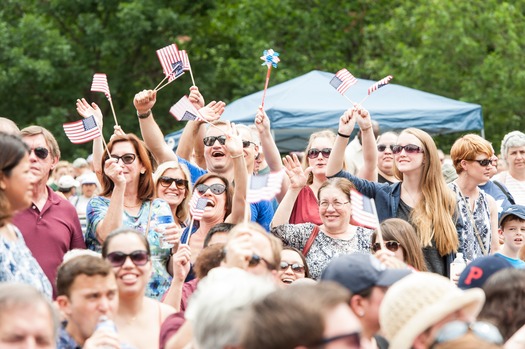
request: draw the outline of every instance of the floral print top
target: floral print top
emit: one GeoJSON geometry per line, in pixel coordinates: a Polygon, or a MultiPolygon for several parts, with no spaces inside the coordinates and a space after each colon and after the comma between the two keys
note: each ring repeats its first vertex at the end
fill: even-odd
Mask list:
{"type": "MultiPolygon", "coordinates": [[[[163,249],[160,246],[162,236],[154,230],[156,217],[168,215],[172,215],[170,207],[168,203],[161,199],[156,199],[152,201],[144,201],[139,211],[137,216],[133,216],[124,211],[123,214],[123,226],[132,228],[146,235],[150,246],[153,269],[153,273],[146,291],[146,296],[155,299],[160,300],[171,284],[171,277],[166,269],[166,265],[171,254],[171,248],[163,249]],[[151,209],[151,214],[150,223],[148,228],[148,218],[151,209]]],[[[101,251],[101,246],[96,236],[96,228],[98,224],[106,215],[110,202],[110,200],[104,197],[98,196],[90,200],[87,207],[87,227],[85,239],[87,248],[99,252],[101,251]]]]}

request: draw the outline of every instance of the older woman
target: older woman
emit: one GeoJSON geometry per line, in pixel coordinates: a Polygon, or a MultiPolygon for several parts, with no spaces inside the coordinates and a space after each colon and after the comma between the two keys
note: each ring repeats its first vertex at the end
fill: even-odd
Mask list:
{"type": "Polygon", "coordinates": [[[493,166],[492,162],[493,150],[490,143],[478,135],[468,134],[456,140],[451,149],[451,159],[459,177],[448,185],[456,194],[459,207],[459,211],[464,223],[463,235],[461,237],[461,247],[465,258],[470,261],[483,255],[496,252],[499,248],[499,241],[497,237],[498,221],[498,215],[496,202],[491,196],[480,190],[478,186],[488,181],[491,177],[493,166]]]}
{"type": "Polygon", "coordinates": [[[0,282],[19,282],[29,284],[33,286],[50,299],[52,295],[52,288],[50,282],[26,245],[19,229],[14,225],[10,223],[12,215],[16,212],[27,208],[32,204],[34,178],[30,172],[29,147],[17,136],[0,133],[0,256],[0,282]]]}
{"type": "MultiPolygon", "coordinates": [[[[311,223],[278,225],[274,227],[271,232],[282,240],[284,244],[297,248],[305,254],[310,274],[313,279],[318,279],[326,266],[335,255],[346,254],[354,252],[370,253],[370,238],[372,230],[354,226],[350,224],[351,213],[350,196],[350,191],[355,188],[351,182],[342,178],[335,178],[324,182],[319,189],[318,194],[319,199],[318,210],[322,222],[320,226],[311,223]]],[[[295,186],[298,181],[297,179],[291,179],[291,187],[295,186]]],[[[292,191],[288,191],[283,200],[289,195],[292,191]]],[[[303,176],[302,183],[307,179],[303,176]]],[[[277,211],[283,206],[282,202],[277,211]]]]}
{"type": "Polygon", "coordinates": [[[167,317],[175,312],[174,308],[156,300],[145,297],[146,291],[150,277],[153,271],[153,264],[151,260],[151,253],[148,241],[143,234],[132,229],[124,228],[113,232],[107,236],[102,247],[102,256],[111,263],[116,277],[119,295],[119,306],[115,321],[121,342],[128,344],[135,348],[141,349],[158,348],[160,329],[162,323],[167,317]]]}
{"type": "Polygon", "coordinates": [[[525,134],[519,131],[512,131],[504,136],[501,146],[501,154],[507,165],[508,170],[497,174],[492,179],[504,184],[514,199],[516,204],[525,205],[525,134]]]}
{"type": "Polygon", "coordinates": [[[90,249],[98,251],[110,232],[123,226],[135,229],[143,233],[147,238],[152,248],[154,274],[148,287],[147,295],[156,298],[160,298],[170,285],[171,279],[165,267],[172,251],[160,247],[162,237],[156,232],[152,223],[158,216],[171,215],[171,208],[163,199],[154,199],[155,193],[155,188],[152,175],[153,169],[153,159],[142,141],[132,134],[113,136],[103,156],[101,164],[104,169],[102,176],[102,185],[103,189],[100,196],[95,197],[89,202],[87,210],[87,221],[86,244],[90,249]]]}

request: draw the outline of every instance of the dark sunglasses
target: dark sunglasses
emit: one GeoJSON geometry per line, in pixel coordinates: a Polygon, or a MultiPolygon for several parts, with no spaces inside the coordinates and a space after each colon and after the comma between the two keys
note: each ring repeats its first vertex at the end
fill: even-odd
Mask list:
{"type": "Polygon", "coordinates": [[[128,257],[130,258],[133,263],[137,266],[142,266],[146,264],[149,260],[149,256],[146,250],[137,250],[128,254],[118,251],[110,253],[105,257],[110,263],[114,267],[121,267],[125,262],[128,257]]]}
{"type": "Polygon", "coordinates": [[[33,151],[38,158],[43,160],[47,158],[49,154],[49,150],[43,147],[37,147],[33,149],[30,150],[33,151]]]}
{"type": "Polygon", "coordinates": [[[294,273],[304,273],[305,271],[305,267],[297,263],[290,264],[290,263],[283,261],[281,261],[280,264],[280,270],[283,271],[284,271],[288,269],[288,267],[292,267],[291,268],[294,273]]]}
{"type": "Polygon", "coordinates": [[[121,156],[111,155],[111,158],[116,159],[117,164],[120,161],[118,160],[122,160],[123,163],[128,165],[133,163],[135,161],[136,157],[136,155],[131,153],[128,153],[121,156]]]}
{"type": "MultiPolygon", "coordinates": [[[[395,252],[399,249],[400,245],[400,243],[396,241],[385,241],[384,243],[386,248],[390,251],[395,252]]],[[[372,245],[372,250],[374,253],[380,250],[381,248],[381,244],[378,242],[377,242],[372,245]]]]}
{"type": "Polygon", "coordinates": [[[471,159],[473,160],[466,160],[469,161],[477,162],[483,167],[490,165],[488,164],[493,165],[493,160],[489,159],[485,159],[479,160],[471,159]]]}
{"type": "Polygon", "coordinates": [[[477,337],[486,342],[499,345],[503,344],[504,340],[498,328],[490,323],[481,321],[478,322],[468,323],[460,321],[453,321],[444,325],[439,331],[434,342],[432,344],[430,348],[434,348],[438,344],[448,342],[459,338],[466,334],[469,330],[477,337]]]}
{"type": "Polygon", "coordinates": [[[380,152],[384,152],[387,148],[391,148],[389,147],[388,146],[383,144],[379,144],[378,146],[377,144],[377,150],[380,152]]]}
{"type": "Polygon", "coordinates": [[[404,146],[398,145],[390,145],[390,149],[392,150],[393,154],[397,154],[401,153],[403,149],[404,149],[406,153],[411,154],[419,153],[423,153],[423,149],[420,147],[413,144],[409,144],[404,146]]]}
{"type": "MultiPolygon", "coordinates": [[[[226,136],[220,135],[222,136],[208,136],[203,138],[204,145],[207,146],[213,146],[213,144],[218,140],[220,145],[225,145],[226,140],[226,136]]],[[[250,141],[242,140],[243,149],[244,148],[246,148],[253,144],[255,145],[255,143],[250,141]]]]}
{"type": "Polygon", "coordinates": [[[311,148],[308,152],[307,156],[311,159],[314,159],[318,157],[319,153],[322,153],[322,156],[325,158],[329,158],[332,148],[324,148],[320,150],[315,148],[311,148]]]}
{"type": "Polygon", "coordinates": [[[266,260],[266,259],[256,254],[253,254],[249,262],[249,267],[254,267],[263,262],[268,270],[274,270],[276,269],[274,265],[266,260]]]}
{"type": "Polygon", "coordinates": [[[354,332],[347,334],[339,335],[327,338],[322,338],[321,341],[317,344],[320,346],[324,346],[332,342],[343,340],[345,341],[345,348],[353,349],[357,349],[361,348],[361,341],[360,343],[361,336],[359,332],[354,332]]]}
{"type": "Polygon", "coordinates": [[[223,184],[217,183],[210,185],[209,186],[205,184],[200,184],[195,187],[199,194],[203,195],[209,188],[214,195],[219,195],[225,192],[226,188],[227,187],[223,184]]]}
{"type": "Polygon", "coordinates": [[[183,189],[187,188],[188,184],[188,181],[183,179],[169,177],[167,176],[161,176],[158,181],[163,187],[170,187],[174,181],[175,183],[177,188],[179,189],[183,189]]]}

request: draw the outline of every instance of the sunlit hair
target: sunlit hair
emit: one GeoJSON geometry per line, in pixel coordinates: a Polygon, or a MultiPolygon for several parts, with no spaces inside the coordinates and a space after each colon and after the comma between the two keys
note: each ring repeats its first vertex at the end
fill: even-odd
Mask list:
{"type": "MultiPolygon", "coordinates": [[[[143,201],[152,200],[155,196],[155,187],[152,175],[155,167],[156,167],[156,162],[152,154],[143,142],[135,135],[131,133],[123,135],[115,135],[108,144],[108,148],[111,153],[113,147],[116,143],[127,142],[131,143],[136,153],[137,158],[134,160],[144,167],[145,173],[140,175],[137,195],[139,199],[143,201]]],[[[103,171],[101,184],[103,189],[100,196],[107,196],[111,195],[115,185],[111,179],[103,171]]],[[[101,168],[104,169],[105,160],[106,162],[110,155],[105,149],[101,161],[101,168]]]]}
{"type": "Polygon", "coordinates": [[[33,125],[22,129],[20,133],[22,137],[39,135],[40,134],[45,138],[46,144],[49,148],[50,153],[53,158],[60,159],[61,154],[60,151],[59,146],[55,138],[50,131],[40,126],[33,125]]]}
{"type": "Polygon", "coordinates": [[[151,256],[151,252],[149,243],[146,236],[138,231],[130,228],[121,228],[111,232],[105,240],[102,246],[101,252],[103,259],[107,258],[108,253],[109,245],[114,238],[118,236],[126,234],[138,237],[144,246],[145,250],[146,250],[148,255],[151,256]]]}
{"type": "Polygon", "coordinates": [[[78,276],[85,275],[90,277],[95,276],[99,276],[106,277],[113,274],[113,270],[111,265],[107,260],[103,259],[99,256],[85,255],[79,255],[81,256],[74,257],[63,263],[58,267],[56,284],[57,288],[57,296],[64,295],[69,297],[70,295],[71,288],[78,276]]]}
{"type": "MultiPolygon", "coordinates": [[[[63,160],[60,161],[59,160],[52,171],[53,176],[57,176],[56,175],[61,169],[66,168],[68,171],[67,175],[68,173],[69,175],[69,169],[72,165],[67,161],[63,160]]],[[[58,181],[58,178],[57,179],[58,181]]]]}
{"type": "Polygon", "coordinates": [[[186,165],[179,163],[175,161],[169,161],[167,162],[161,163],[153,174],[153,179],[158,192],[160,185],[158,182],[159,178],[169,169],[181,170],[184,176],[182,179],[188,180],[188,184],[186,186],[185,195],[184,199],[180,202],[175,211],[175,215],[180,222],[184,222],[189,216],[189,203],[191,196],[192,190],[190,173],[186,165]]]}
{"type": "MultiPolygon", "coordinates": [[[[29,147],[17,136],[0,132],[0,147],[1,151],[0,160],[0,179],[5,177],[10,179],[13,170],[28,153],[29,147]]],[[[13,214],[10,203],[4,190],[0,190],[0,227],[2,227],[9,221],[13,214]]]]}
{"type": "MultiPolygon", "coordinates": [[[[419,271],[427,271],[427,270],[420,242],[417,237],[415,230],[409,222],[398,218],[391,218],[383,221],[380,225],[382,236],[384,241],[398,241],[403,252],[404,258],[404,262],[419,271]]],[[[372,244],[377,243],[377,233],[375,230],[371,238],[372,244]]]]}
{"type": "Polygon", "coordinates": [[[350,203],[351,199],[350,197],[352,189],[356,190],[355,186],[352,182],[345,178],[341,177],[335,177],[329,179],[322,184],[319,189],[317,195],[317,196],[320,201],[321,194],[326,188],[333,187],[338,189],[342,191],[350,203]]]}
{"type": "Polygon", "coordinates": [[[193,196],[196,192],[196,188],[199,184],[203,184],[209,179],[216,178],[220,180],[226,187],[226,189],[224,193],[226,196],[224,211],[223,221],[230,215],[232,210],[233,196],[233,191],[232,187],[229,182],[226,178],[220,175],[212,173],[207,173],[198,178],[194,185],[194,190],[193,196]]]}
{"type": "Polygon", "coordinates": [[[500,148],[501,155],[506,161],[508,154],[508,152],[509,148],[525,146],[525,135],[523,132],[519,131],[513,131],[508,133],[504,136],[504,137],[501,144],[501,150],[500,148]]]}
{"type": "MultiPolygon", "coordinates": [[[[423,165],[420,183],[421,193],[422,197],[412,210],[410,218],[421,241],[422,246],[425,247],[433,245],[432,241],[434,238],[436,248],[442,256],[456,251],[459,245],[459,241],[457,232],[454,221],[456,206],[456,199],[454,194],[447,186],[442,174],[441,163],[439,159],[437,148],[433,140],[429,134],[421,130],[414,128],[408,128],[401,132],[415,136],[422,144],[424,152],[423,155],[423,165]]],[[[395,176],[402,181],[404,176],[395,165],[394,170],[395,176]]]]}
{"type": "MultiPolygon", "coordinates": [[[[304,267],[305,274],[305,278],[310,278],[309,268],[308,267],[305,257],[301,251],[291,246],[285,246],[282,248],[282,252],[283,251],[287,250],[292,251],[298,254],[301,260],[304,267]]],[[[281,259],[282,261],[282,256],[281,259]]]]}
{"type": "MultiPolygon", "coordinates": [[[[318,138],[327,138],[331,143],[332,145],[335,141],[336,135],[333,131],[329,130],[323,130],[321,131],[315,132],[310,135],[309,141],[304,153],[304,156],[302,162],[303,169],[305,169],[310,166],[309,165],[309,161],[308,154],[309,151],[312,147],[313,142],[318,138]]],[[[311,172],[307,180],[307,185],[309,185],[313,183],[313,175],[311,172]]]]}
{"type": "Polygon", "coordinates": [[[231,230],[229,234],[229,239],[233,238],[240,234],[244,232],[251,232],[260,234],[265,237],[269,240],[272,251],[272,261],[269,261],[275,269],[279,265],[281,258],[282,244],[281,240],[277,238],[273,235],[268,233],[262,226],[257,223],[253,222],[244,222],[238,224],[233,228],[231,230]]]}
{"type": "Polygon", "coordinates": [[[464,170],[461,164],[461,160],[475,160],[476,156],[480,154],[486,155],[488,159],[489,158],[494,155],[493,151],[492,146],[488,141],[478,135],[474,134],[468,134],[464,136],[457,139],[454,143],[451,149],[450,154],[455,169],[458,174],[462,173],[464,170]]]}

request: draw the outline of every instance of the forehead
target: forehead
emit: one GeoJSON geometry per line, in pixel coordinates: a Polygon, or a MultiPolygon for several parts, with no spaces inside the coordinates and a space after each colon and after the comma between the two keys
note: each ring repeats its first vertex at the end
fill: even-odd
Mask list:
{"type": "Polygon", "coordinates": [[[132,233],[121,233],[110,240],[108,247],[108,254],[115,251],[120,251],[125,253],[129,253],[138,250],[145,250],[146,247],[141,239],[136,234],[132,233]]]}
{"type": "Polygon", "coordinates": [[[75,291],[81,293],[87,293],[95,291],[102,289],[112,289],[117,288],[116,279],[113,273],[109,273],[109,274],[105,276],[101,275],[91,275],[81,274],[76,277],[70,289],[71,293],[75,291]]]}
{"type": "Polygon", "coordinates": [[[25,143],[28,144],[29,147],[33,149],[39,147],[43,147],[49,149],[49,147],[43,134],[36,134],[38,135],[33,135],[23,136],[22,138],[25,143]]]}
{"type": "Polygon", "coordinates": [[[251,232],[252,238],[253,249],[255,253],[270,261],[272,261],[272,251],[271,244],[268,238],[262,234],[258,232],[251,232]]]}
{"type": "Polygon", "coordinates": [[[217,127],[209,126],[206,132],[205,136],[218,136],[225,135],[226,133],[226,127],[225,125],[221,125],[217,127]]]}
{"type": "Polygon", "coordinates": [[[211,177],[213,178],[209,178],[202,183],[202,184],[211,185],[217,183],[225,185],[224,184],[224,182],[220,179],[216,177],[211,177]]]}
{"type": "Polygon", "coordinates": [[[525,150],[525,144],[524,146],[510,147],[509,146],[508,152],[509,154],[514,152],[515,153],[520,152],[524,152],[525,150]]]}
{"type": "Polygon", "coordinates": [[[387,144],[387,145],[396,143],[398,137],[394,134],[390,133],[386,133],[386,134],[380,136],[379,141],[378,139],[378,144],[387,144]]]}
{"type": "Polygon", "coordinates": [[[290,250],[282,250],[281,255],[281,259],[285,261],[292,262],[302,262],[302,260],[298,253],[294,251],[290,250]]]}
{"type": "Polygon", "coordinates": [[[422,147],[422,142],[415,136],[411,134],[407,133],[401,133],[398,138],[397,141],[398,144],[401,145],[413,144],[418,146],[422,147]]]}
{"type": "Polygon", "coordinates": [[[130,153],[135,154],[135,149],[132,143],[128,141],[124,141],[122,142],[118,142],[112,145],[111,154],[123,154],[130,153]]]}
{"type": "Polygon", "coordinates": [[[311,148],[323,149],[324,148],[332,148],[333,144],[333,141],[330,139],[326,137],[317,137],[312,141],[311,148]]]}
{"type": "Polygon", "coordinates": [[[178,168],[176,169],[170,168],[163,172],[162,176],[166,176],[174,178],[179,178],[186,179],[186,178],[183,171],[182,170],[178,168]]]}
{"type": "Polygon", "coordinates": [[[347,198],[347,195],[341,190],[340,189],[333,186],[328,186],[330,187],[326,187],[322,190],[321,191],[319,195],[319,200],[325,199],[338,198],[347,198]]]}

